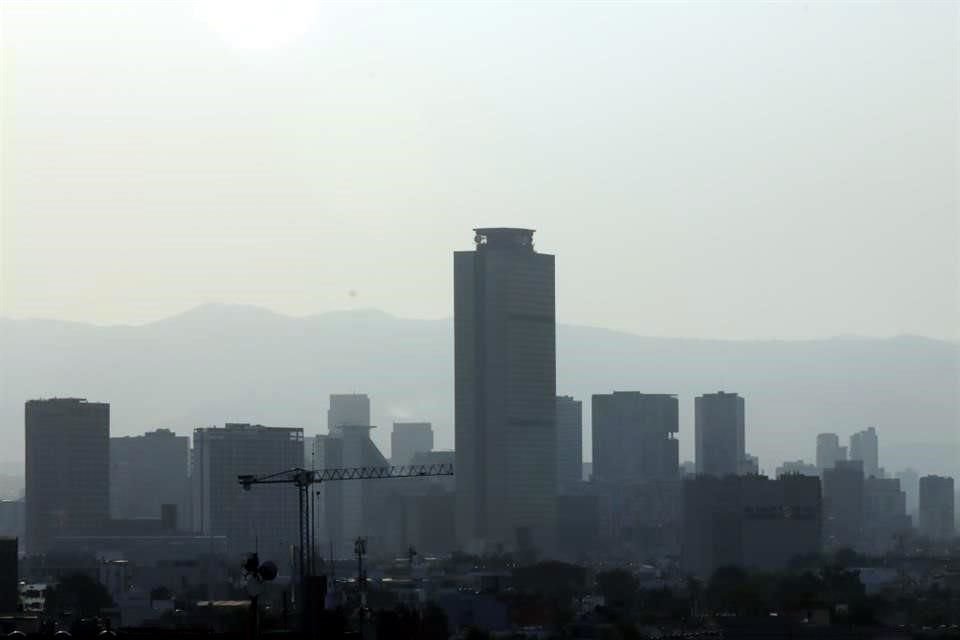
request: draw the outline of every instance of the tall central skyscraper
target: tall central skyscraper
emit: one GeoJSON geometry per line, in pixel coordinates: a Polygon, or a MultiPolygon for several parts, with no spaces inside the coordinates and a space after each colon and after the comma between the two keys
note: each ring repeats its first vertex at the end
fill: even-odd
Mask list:
{"type": "Polygon", "coordinates": [[[533,251],[533,230],[508,228],[475,228],[476,251],[454,252],[455,299],[455,380],[457,531],[460,546],[473,551],[498,548],[552,547],[556,524],[556,366],[555,273],[554,256],[533,251]]]}

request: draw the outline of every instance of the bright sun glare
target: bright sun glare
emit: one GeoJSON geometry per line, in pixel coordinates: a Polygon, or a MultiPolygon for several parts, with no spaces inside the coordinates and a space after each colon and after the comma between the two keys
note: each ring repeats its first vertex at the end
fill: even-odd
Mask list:
{"type": "Polygon", "coordinates": [[[313,0],[197,0],[198,12],[226,44],[234,48],[263,50],[277,48],[292,44],[310,30],[317,16],[319,3],[313,0]]]}

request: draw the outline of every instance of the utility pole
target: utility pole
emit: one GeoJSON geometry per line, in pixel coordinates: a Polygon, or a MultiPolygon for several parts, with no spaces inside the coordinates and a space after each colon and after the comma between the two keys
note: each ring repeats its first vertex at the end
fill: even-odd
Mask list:
{"type": "Polygon", "coordinates": [[[354,550],[357,560],[357,576],[358,592],[360,595],[360,604],[361,608],[366,608],[366,574],[363,565],[363,558],[366,554],[366,538],[358,537],[355,541],[354,550]]]}

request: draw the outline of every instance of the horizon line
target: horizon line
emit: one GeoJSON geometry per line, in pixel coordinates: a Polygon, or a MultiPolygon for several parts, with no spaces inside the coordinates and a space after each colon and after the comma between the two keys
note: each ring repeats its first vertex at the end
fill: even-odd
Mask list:
{"type": "MultiPolygon", "coordinates": [[[[238,309],[251,310],[290,320],[308,320],[332,315],[373,313],[403,321],[446,322],[454,320],[452,315],[436,318],[403,316],[377,307],[366,307],[333,309],[300,315],[280,312],[265,306],[246,303],[214,302],[204,302],[174,313],[138,323],[124,322],[105,323],[83,320],[71,320],[42,316],[16,316],[0,315],[0,321],[23,322],[46,322],[68,324],[104,329],[111,328],[141,328],[175,320],[205,309],[238,309]]],[[[809,342],[839,340],[891,340],[909,338],[926,340],[960,346],[960,339],[937,337],[912,333],[903,333],[883,335],[838,334],[816,337],[752,337],[734,338],[644,334],[631,330],[579,323],[566,323],[557,321],[557,326],[589,329],[650,339],[726,342],[809,342]]]]}

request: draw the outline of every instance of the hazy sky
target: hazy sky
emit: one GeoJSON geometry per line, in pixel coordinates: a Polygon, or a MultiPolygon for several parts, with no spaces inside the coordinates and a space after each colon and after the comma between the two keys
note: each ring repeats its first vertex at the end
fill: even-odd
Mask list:
{"type": "Polygon", "coordinates": [[[527,226],[537,229],[537,247],[557,255],[559,320],[623,329],[647,335],[794,338],[844,334],[960,337],[960,234],[958,230],[960,119],[960,7],[959,3],[513,3],[256,4],[228,2],[3,2],[2,7],[2,198],[0,314],[117,323],[141,323],[211,301],[257,304],[292,315],[367,306],[414,318],[452,315],[452,250],[472,247],[472,226],[527,226]]]}

